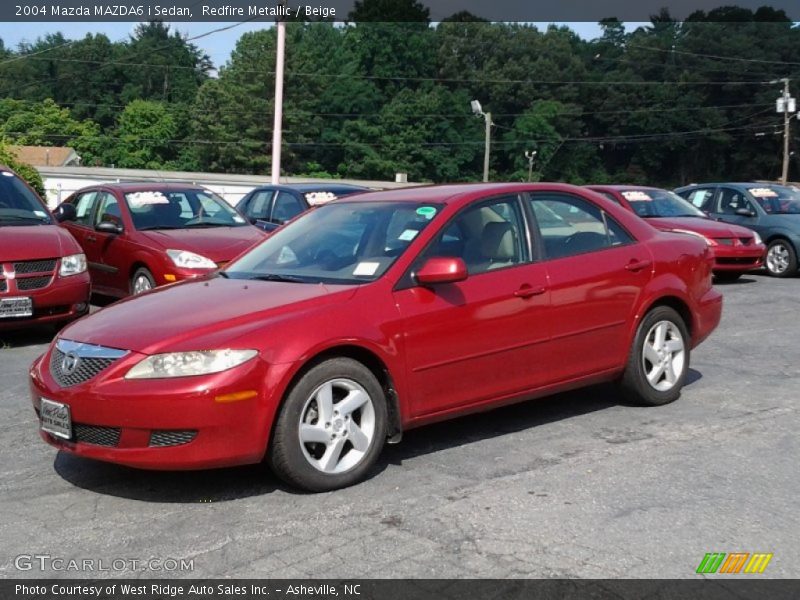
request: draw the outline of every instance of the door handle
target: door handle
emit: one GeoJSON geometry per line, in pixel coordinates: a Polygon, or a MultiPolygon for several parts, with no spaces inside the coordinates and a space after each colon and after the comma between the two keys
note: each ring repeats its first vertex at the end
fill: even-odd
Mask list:
{"type": "Polygon", "coordinates": [[[525,284],[514,292],[514,296],[525,299],[544,294],[546,292],[546,288],[542,286],[533,287],[527,284],[525,284]]]}
{"type": "Polygon", "coordinates": [[[634,259],[625,266],[626,269],[632,272],[637,272],[643,270],[651,265],[651,260],[636,260],[634,259]]]}
{"type": "Polygon", "coordinates": [[[96,242],[97,240],[97,238],[93,235],[88,235],[86,238],[87,241],[92,242],[96,242]]]}

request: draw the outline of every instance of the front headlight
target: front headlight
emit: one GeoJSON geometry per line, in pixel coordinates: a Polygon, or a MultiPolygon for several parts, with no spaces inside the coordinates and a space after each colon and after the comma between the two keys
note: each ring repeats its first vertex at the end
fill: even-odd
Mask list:
{"type": "Polygon", "coordinates": [[[175,265],[180,268],[201,269],[214,269],[218,267],[213,261],[206,257],[189,251],[172,249],[168,249],[166,252],[175,265]]]}
{"type": "Polygon", "coordinates": [[[714,246],[718,245],[716,241],[701,234],[695,231],[688,230],[682,229],[671,229],[670,231],[675,233],[679,233],[691,235],[699,238],[705,241],[708,246],[714,246]]]}
{"type": "Polygon", "coordinates": [[[757,232],[753,232],[754,238],[754,243],[757,244],[762,244],[763,242],[762,238],[760,236],[757,232]]]}
{"type": "Polygon", "coordinates": [[[152,355],[141,361],[129,370],[125,377],[127,379],[145,379],[183,377],[216,373],[236,367],[253,358],[258,354],[258,350],[246,350],[222,349],[220,350],[180,352],[152,355]]]}
{"type": "Polygon", "coordinates": [[[81,274],[87,270],[87,263],[85,254],[81,253],[62,257],[59,273],[63,277],[81,274]]]}

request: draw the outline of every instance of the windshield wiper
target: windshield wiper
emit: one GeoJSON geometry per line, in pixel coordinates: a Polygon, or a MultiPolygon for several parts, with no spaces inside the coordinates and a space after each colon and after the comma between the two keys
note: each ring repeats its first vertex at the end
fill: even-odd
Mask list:
{"type": "Polygon", "coordinates": [[[187,224],[182,227],[189,229],[190,228],[220,227],[229,227],[233,225],[225,223],[209,222],[199,222],[197,223],[187,224]]]}
{"type": "Polygon", "coordinates": [[[137,227],[137,231],[158,230],[173,230],[180,229],[180,227],[173,226],[157,225],[153,225],[151,226],[137,227]]]}
{"type": "Polygon", "coordinates": [[[15,221],[33,221],[41,223],[49,223],[50,219],[47,217],[42,217],[35,215],[28,216],[10,215],[0,215],[0,221],[10,220],[15,221]]]}
{"type": "Polygon", "coordinates": [[[280,282],[303,283],[309,283],[309,281],[303,278],[291,275],[269,274],[263,275],[257,275],[247,278],[251,280],[270,281],[280,282]]]}

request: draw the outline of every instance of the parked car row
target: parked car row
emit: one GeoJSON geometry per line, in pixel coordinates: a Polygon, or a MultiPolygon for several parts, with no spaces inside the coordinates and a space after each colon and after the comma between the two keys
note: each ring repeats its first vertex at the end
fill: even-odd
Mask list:
{"type": "MultiPolygon", "coordinates": [[[[235,209],[204,188],[174,184],[109,184],[81,189],[55,210],[60,228],[33,192],[11,173],[0,178],[23,200],[0,197],[0,223],[27,235],[51,235],[59,245],[33,258],[33,267],[4,247],[0,312],[7,324],[47,316],[27,281],[48,279],[43,289],[81,289],[60,317],[72,320],[88,311],[89,275],[95,291],[117,297],[135,295],[65,327],[30,370],[31,395],[43,440],[61,450],[89,458],[152,469],[198,469],[267,461],[285,481],[308,491],[324,491],[352,484],[367,476],[386,441],[399,441],[404,431],[431,422],[604,381],[616,381],[628,399],[648,406],[677,400],[688,373],[691,350],[708,337],[721,320],[722,298],[711,277],[731,280],[760,265],[765,257],[779,276],[797,264],[778,251],[774,235],[715,218],[724,186],[691,187],[672,192],[647,187],[546,184],[483,184],[432,186],[371,193],[342,188],[335,203],[323,190],[298,189],[303,201],[280,186],[255,189],[235,209]]],[[[737,202],[751,198],[771,218],[796,214],[793,189],[746,183],[737,202]]],[[[759,220],[758,211],[736,205],[733,216],[759,220]]]]}

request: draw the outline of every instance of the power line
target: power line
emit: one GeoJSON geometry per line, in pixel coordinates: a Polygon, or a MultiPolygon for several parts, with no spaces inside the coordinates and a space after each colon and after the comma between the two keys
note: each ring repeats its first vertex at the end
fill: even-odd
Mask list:
{"type": "Polygon", "coordinates": [[[627,44],[627,48],[636,48],[651,51],[666,53],[671,53],[719,60],[736,61],[751,63],[767,64],[786,65],[800,65],[800,62],[786,61],[780,61],[749,58],[725,56],[719,55],[700,53],[674,49],[666,49],[640,45],[638,44],[627,44]]]}

